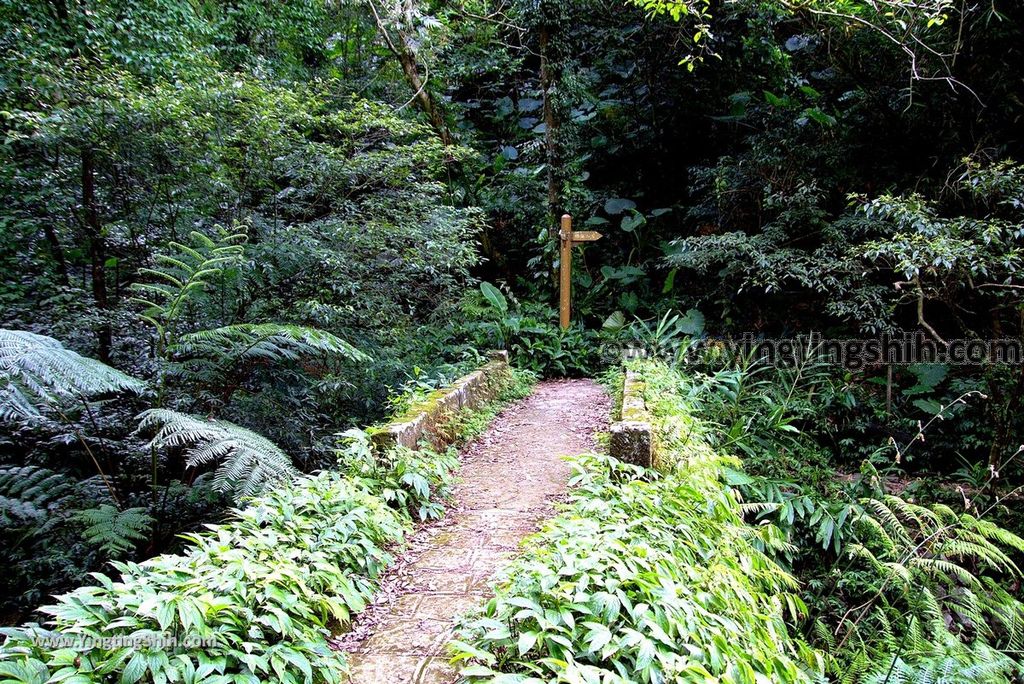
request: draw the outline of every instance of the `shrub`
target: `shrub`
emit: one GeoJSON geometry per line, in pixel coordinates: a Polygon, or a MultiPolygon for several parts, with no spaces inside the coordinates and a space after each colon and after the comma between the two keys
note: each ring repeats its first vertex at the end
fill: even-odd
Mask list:
{"type": "Polygon", "coordinates": [[[453,479],[451,473],[457,466],[458,460],[453,448],[439,454],[428,450],[416,451],[399,446],[383,454],[377,454],[372,450],[369,434],[361,430],[349,430],[345,434],[349,441],[338,451],[339,465],[354,480],[364,482],[380,491],[381,498],[391,506],[421,521],[440,518],[443,513],[443,499],[447,497],[453,479]]]}
{"type": "Polygon", "coordinates": [[[162,555],[140,564],[113,563],[121,575],[117,581],[97,572],[98,586],[81,587],[41,610],[52,617],[56,635],[82,638],[81,644],[47,649],[47,631],[36,625],[2,630],[8,638],[0,653],[0,672],[21,681],[14,668],[37,674],[23,681],[122,681],[258,682],[272,680],[285,682],[340,681],[345,657],[329,649],[325,638],[363,608],[373,589],[373,580],[392,559],[386,548],[402,538],[407,518],[389,506],[379,494],[336,473],[326,472],[301,478],[256,500],[227,524],[212,526],[207,533],[186,536],[193,544],[181,555],[162,555]],[[88,643],[89,638],[158,636],[213,640],[201,648],[178,647],[104,648],[88,643]]]}
{"type": "Polygon", "coordinates": [[[499,289],[490,283],[484,281],[480,286],[480,294],[467,293],[461,304],[462,312],[470,318],[467,328],[480,348],[493,347],[511,350],[513,361],[526,370],[547,377],[573,377],[591,375],[600,365],[600,352],[597,334],[576,325],[564,330],[555,325],[559,313],[554,308],[542,304],[518,302],[513,299],[511,303],[499,289]]]}
{"type": "MultiPolygon", "coordinates": [[[[791,371],[749,366],[720,370],[709,376],[676,372],[660,364],[641,363],[637,368],[644,376],[648,408],[662,420],[663,434],[678,445],[697,431],[686,411],[698,409],[705,425],[719,425],[705,435],[744,456],[745,472],[726,470],[725,479],[747,503],[742,506],[750,523],[773,523],[787,542],[775,559],[798,573],[810,613],[798,626],[812,644],[827,655],[828,674],[844,682],[881,682],[914,681],[999,683],[1018,680],[1022,671],[1017,656],[1024,641],[1024,606],[1019,599],[1019,557],[1024,548],[1024,540],[986,518],[995,506],[959,512],[941,503],[920,503],[889,492],[884,474],[866,460],[859,474],[844,476],[830,464],[813,431],[815,422],[828,416],[833,396],[825,369],[806,365],[791,371]]],[[[914,442],[923,442],[925,425],[914,442]]]]}

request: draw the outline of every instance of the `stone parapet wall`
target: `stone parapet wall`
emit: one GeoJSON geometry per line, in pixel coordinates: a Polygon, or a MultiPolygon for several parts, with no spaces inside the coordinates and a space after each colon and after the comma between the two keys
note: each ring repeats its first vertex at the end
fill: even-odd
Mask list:
{"type": "Polygon", "coordinates": [[[624,376],[620,419],[612,424],[610,430],[610,455],[625,462],[646,467],[655,466],[655,447],[654,432],[651,420],[646,408],[644,397],[644,383],[633,370],[626,369],[624,376]]]}
{"type": "Polygon", "coordinates": [[[371,430],[372,440],[375,449],[379,452],[398,446],[414,449],[424,445],[437,450],[444,449],[454,441],[456,436],[453,423],[462,412],[479,408],[497,397],[510,379],[511,369],[507,351],[495,351],[488,354],[490,360],[478,369],[462,377],[449,386],[436,390],[399,416],[387,423],[371,430]]]}

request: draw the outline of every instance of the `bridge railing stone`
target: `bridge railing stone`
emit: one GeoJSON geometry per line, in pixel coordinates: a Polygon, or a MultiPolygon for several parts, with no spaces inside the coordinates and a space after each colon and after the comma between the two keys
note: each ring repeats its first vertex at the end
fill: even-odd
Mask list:
{"type": "Polygon", "coordinates": [[[619,420],[610,425],[610,454],[622,461],[646,467],[653,467],[655,463],[655,433],[650,416],[647,411],[644,395],[644,383],[635,371],[627,368],[624,374],[622,397],[622,405],[619,420]]]}
{"type": "Polygon", "coordinates": [[[507,351],[493,351],[488,353],[489,360],[478,369],[460,378],[447,387],[436,390],[387,423],[369,430],[374,448],[379,454],[396,445],[413,449],[424,445],[437,450],[443,449],[455,441],[457,434],[455,422],[460,413],[478,408],[497,397],[511,377],[511,369],[507,351]]]}

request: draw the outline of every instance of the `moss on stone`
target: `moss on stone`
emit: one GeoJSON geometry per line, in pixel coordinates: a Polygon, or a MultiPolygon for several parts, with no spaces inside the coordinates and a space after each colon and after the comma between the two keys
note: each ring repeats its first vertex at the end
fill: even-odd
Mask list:
{"type": "Polygon", "coordinates": [[[496,398],[512,378],[511,369],[503,356],[490,361],[477,370],[460,378],[449,386],[432,391],[425,397],[415,402],[400,414],[387,422],[367,429],[375,437],[374,442],[379,448],[388,448],[396,444],[414,449],[424,441],[434,448],[443,448],[452,443],[458,436],[461,414],[481,406],[496,398]]]}
{"type": "Polygon", "coordinates": [[[623,461],[647,467],[654,466],[657,460],[655,455],[656,445],[650,417],[646,409],[645,398],[646,385],[638,377],[632,368],[628,368],[623,376],[620,420],[612,426],[610,438],[610,454],[623,461]]]}

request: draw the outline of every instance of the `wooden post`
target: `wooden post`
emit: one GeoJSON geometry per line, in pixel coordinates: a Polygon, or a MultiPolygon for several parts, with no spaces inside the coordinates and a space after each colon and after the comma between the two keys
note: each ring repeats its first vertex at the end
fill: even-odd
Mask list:
{"type": "Polygon", "coordinates": [[[572,248],[574,244],[599,240],[603,236],[597,231],[572,231],[572,217],[566,214],[561,217],[561,227],[559,233],[560,247],[559,310],[560,326],[564,331],[570,326],[571,302],[571,274],[572,248]]]}
{"type": "Polygon", "coordinates": [[[570,215],[566,214],[561,217],[561,229],[559,233],[560,243],[560,287],[559,304],[560,326],[563,330],[568,329],[570,324],[571,294],[572,229],[572,219],[570,215]]]}

